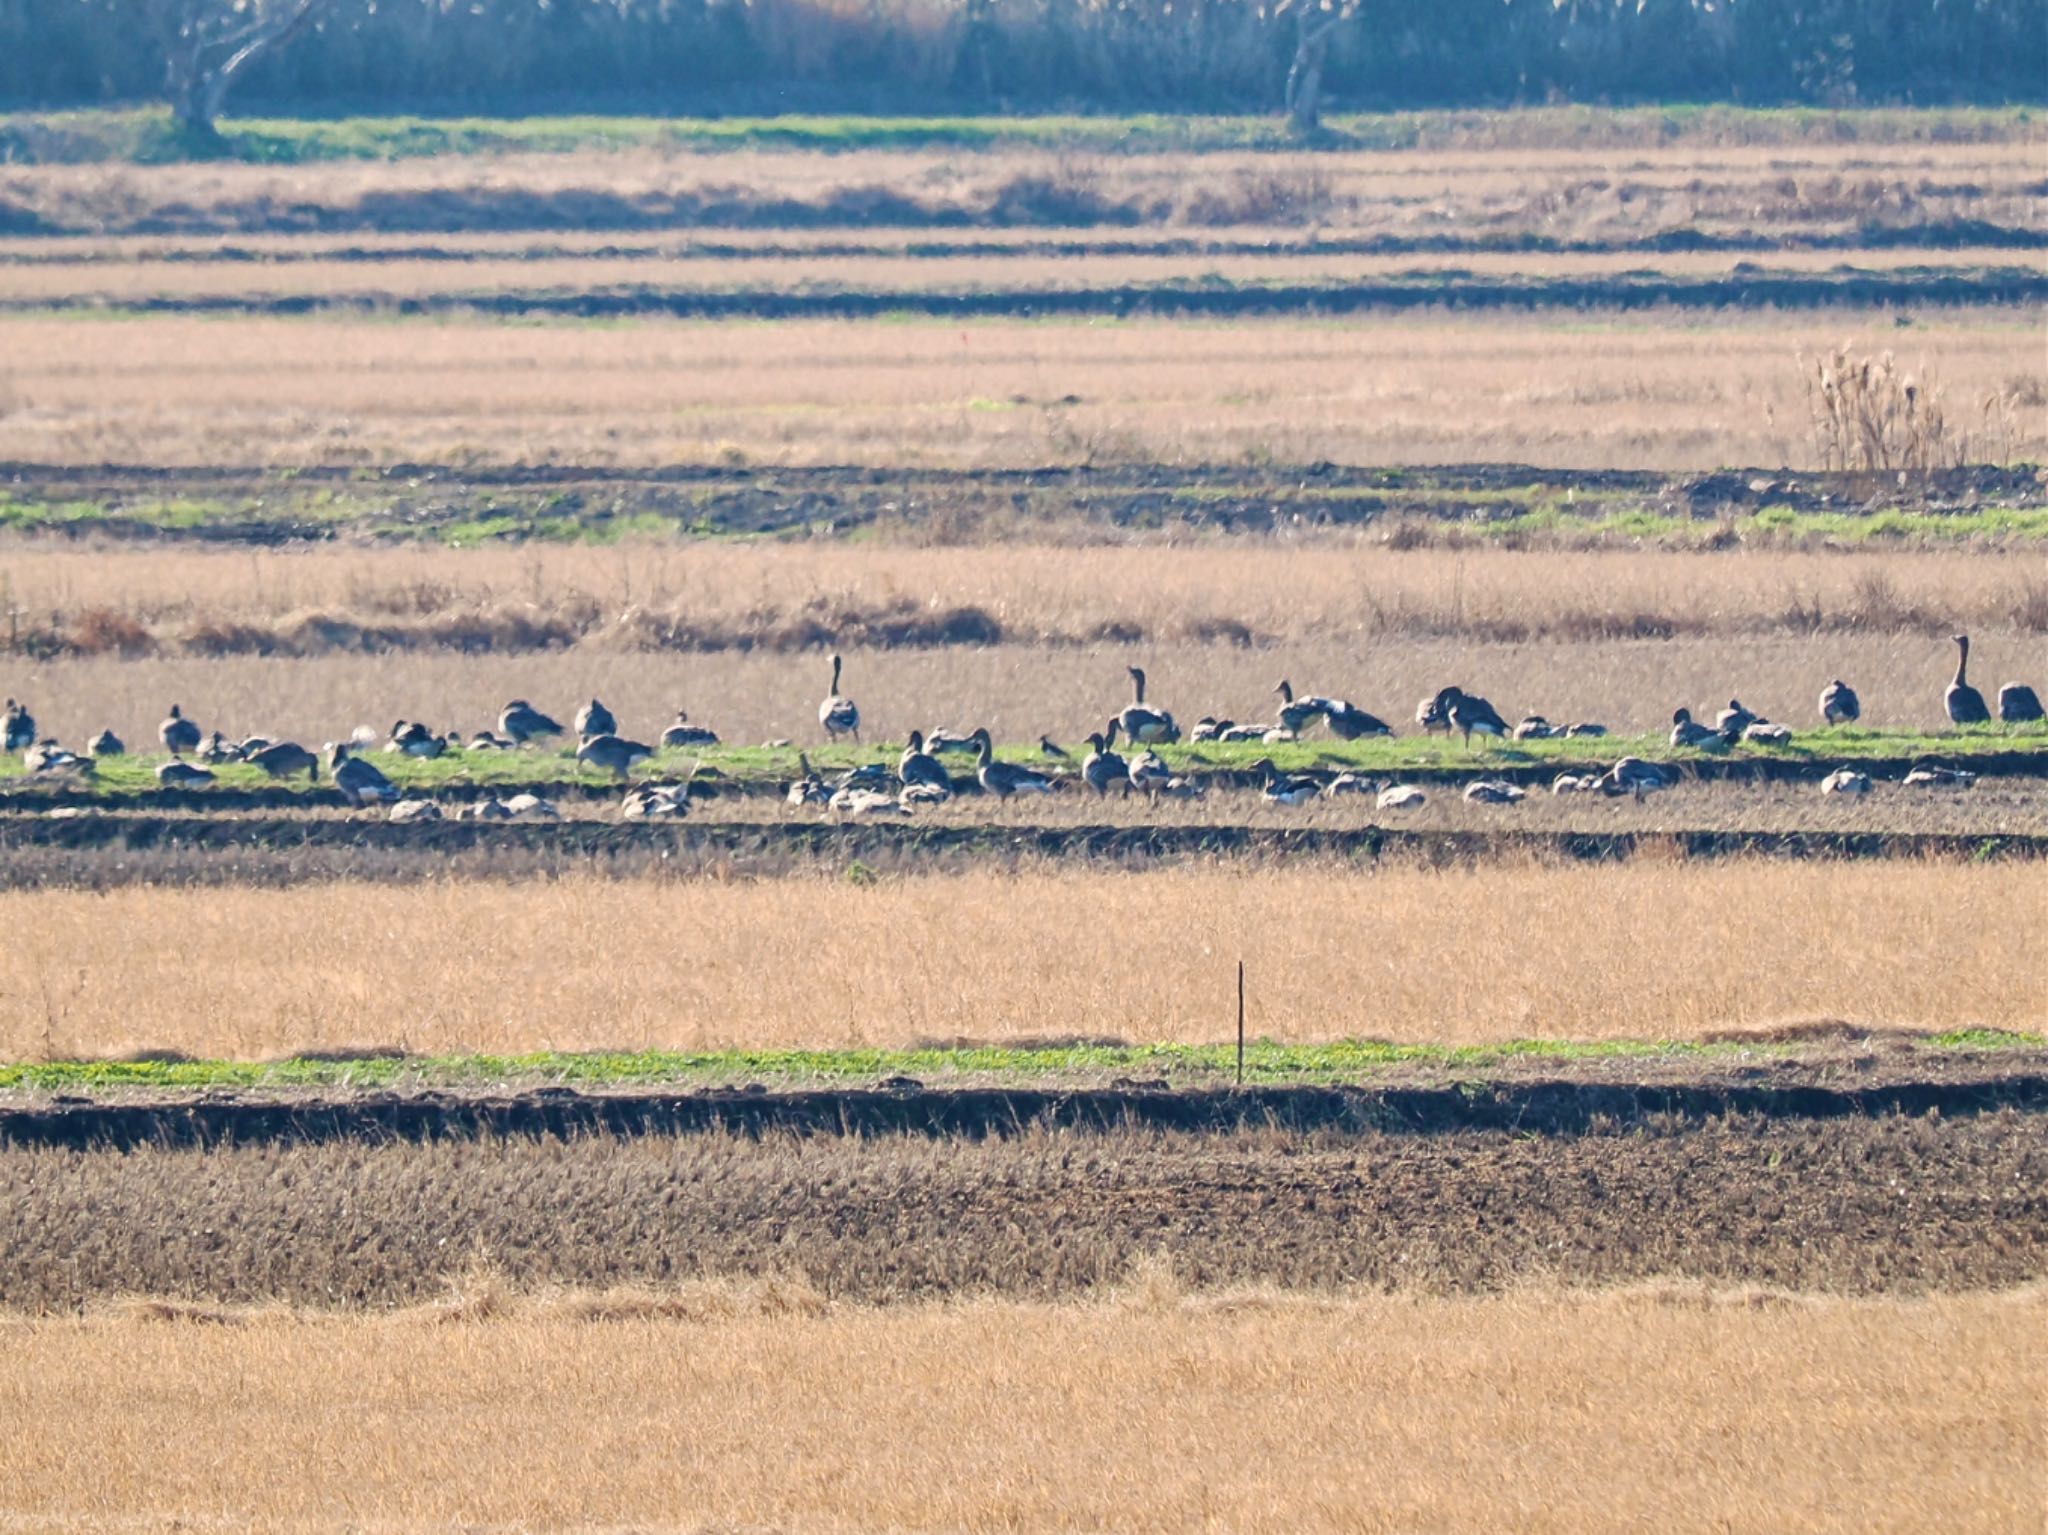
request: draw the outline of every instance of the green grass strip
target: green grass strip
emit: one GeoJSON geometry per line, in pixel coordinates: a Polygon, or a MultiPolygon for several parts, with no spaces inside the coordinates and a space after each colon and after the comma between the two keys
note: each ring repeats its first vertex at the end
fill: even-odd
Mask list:
{"type": "MultiPolygon", "coordinates": [[[[901,1075],[935,1086],[1008,1081],[1019,1085],[1125,1076],[1200,1085],[1235,1079],[1236,1056],[1230,1044],[1077,1045],[882,1049],[542,1052],[508,1055],[371,1055],[353,1060],[303,1056],[274,1061],[190,1060],[165,1055],[121,1060],[79,1060],[0,1065],[0,1091],[204,1090],[222,1088],[378,1088],[512,1084],[557,1084],[591,1088],[659,1085],[698,1086],[760,1082],[791,1086],[868,1084],[901,1075]]],[[[1521,1040],[1485,1045],[1454,1046],[1361,1040],[1299,1045],[1259,1040],[1246,1045],[1245,1080],[1263,1084],[1340,1082],[1396,1067],[1420,1065],[1454,1071],[1482,1070],[1518,1060],[1566,1063],[1660,1057],[1790,1056],[1804,1047],[1793,1041],[1521,1040]]],[[[1985,1029],[1967,1029],[1919,1036],[1913,1047],[1937,1052],[2042,1048],[2048,1035],[1985,1029]]]]}

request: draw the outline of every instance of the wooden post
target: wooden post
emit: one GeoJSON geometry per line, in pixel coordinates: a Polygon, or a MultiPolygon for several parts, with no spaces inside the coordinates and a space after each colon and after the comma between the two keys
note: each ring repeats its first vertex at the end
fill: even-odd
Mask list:
{"type": "Polygon", "coordinates": [[[1244,962],[1240,959],[1237,965],[1237,1081],[1239,1086],[1243,1086],[1245,1075],[1245,973],[1244,962]]]}

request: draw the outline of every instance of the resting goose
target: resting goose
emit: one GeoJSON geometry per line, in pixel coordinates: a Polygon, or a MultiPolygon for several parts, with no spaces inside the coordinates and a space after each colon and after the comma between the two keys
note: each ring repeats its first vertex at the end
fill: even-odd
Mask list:
{"type": "Polygon", "coordinates": [[[1113,750],[1118,724],[1113,719],[1109,724],[1107,734],[1091,734],[1087,739],[1091,750],[1083,762],[1081,772],[1083,781],[1100,795],[1105,795],[1111,785],[1120,785],[1127,796],[1131,788],[1127,760],[1113,750]]]}
{"type": "Polygon", "coordinates": [[[1623,757],[1595,784],[1608,796],[1631,795],[1639,800],[1648,794],[1676,787],[1681,777],[1680,770],[1674,766],[1633,757],[1623,757]]]}
{"type": "Polygon", "coordinates": [[[644,743],[625,739],[613,734],[604,734],[584,739],[575,754],[579,764],[586,763],[622,778],[629,775],[633,767],[653,756],[653,748],[644,743]]]}
{"type": "Polygon", "coordinates": [[[2041,721],[2045,717],[2042,702],[2033,688],[2025,684],[2009,683],[2001,687],[1998,697],[1998,714],[2001,721],[2008,723],[2024,723],[2041,721]]]}
{"type": "Polygon", "coordinates": [[[1731,740],[1741,737],[1752,723],[1763,723],[1763,717],[1747,709],[1736,699],[1731,698],[1729,706],[1718,713],[1714,727],[1725,737],[1731,740]]]}
{"type": "Polygon", "coordinates": [[[1867,774],[1842,766],[1821,781],[1820,790],[1824,794],[1868,795],[1872,789],[1872,781],[1867,774]]]}
{"type": "Polygon", "coordinates": [[[925,749],[925,740],[920,732],[912,731],[905,750],[899,760],[898,775],[905,790],[919,788],[930,794],[935,793],[941,798],[950,796],[952,789],[950,776],[937,758],[925,749]]]}
{"type": "Polygon", "coordinates": [[[444,819],[443,813],[437,804],[430,800],[418,798],[406,798],[398,801],[391,806],[388,817],[393,823],[404,824],[419,822],[439,821],[444,819]]]}
{"type": "Polygon", "coordinates": [[[573,721],[579,741],[599,736],[614,735],[618,732],[615,717],[594,695],[589,703],[578,711],[573,721]]]}
{"type": "Polygon", "coordinates": [[[857,744],[859,740],[860,713],[857,706],[852,700],[841,695],[842,657],[836,653],[831,657],[832,677],[829,695],[819,705],[818,718],[830,741],[836,742],[841,735],[850,734],[857,744]]]}
{"type": "Polygon", "coordinates": [[[642,786],[629,792],[621,803],[621,820],[634,821],[681,818],[688,813],[688,784],[642,786]]]}
{"type": "Polygon", "coordinates": [[[1694,721],[1687,708],[1682,707],[1674,711],[1672,728],[1669,739],[1674,748],[1714,749],[1724,747],[1728,744],[1724,736],[1718,731],[1694,721]]]}
{"type": "Polygon", "coordinates": [[[1377,808],[1391,810],[1409,810],[1422,808],[1426,801],[1426,794],[1418,785],[1396,784],[1381,790],[1376,799],[1377,808]]]}
{"type": "Polygon", "coordinates": [[[24,756],[24,767],[30,774],[53,774],[70,772],[90,776],[95,769],[92,760],[61,747],[55,738],[46,738],[29,747],[24,756]]]}
{"type": "Polygon", "coordinates": [[[1554,726],[1545,718],[1539,715],[1526,716],[1514,728],[1512,735],[1515,740],[1547,739],[1564,733],[1558,728],[1554,726]]]}
{"type": "Polygon", "coordinates": [[[786,801],[793,806],[804,806],[829,802],[830,793],[820,776],[816,774],[804,753],[799,752],[800,777],[790,785],[785,794],[786,801]]]}
{"type": "Polygon", "coordinates": [[[318,757],[298,743],[282,742],[265,747],[244,759],[262,770],[270,778],[281,779],[304,771],[312,781],[318,781],[318,757]]]}
{"type": "Polygon", "coordinates": [[[426,759],[437,758],[443,754],[447,743],[426,725],[419,722],[395,722],[385,749],[390,752],[426,759]]]}
{"type": "Polygon", "coordinates": [[[502,802],[510,820],[532,821],[560,819],[559,812],[554,803],[528,791],[510,797],[502,802]]]}
{"type": "Polygon", "coordinates": [[[1794,734],[1790,728],[1784,725],[1763,720],[1754,720],[1743,729],[1742,740],[1755,744],[1773,746],[1788,746],[1793,742],[1794,734]]]}
{"type": "Polygon", "coordinates": [[[1292,806],[1303,804],[1317,797],[1321,792],[1321,785],[1315,777],[1304,775],[1282,776],[1270,759],[1263,759],[1253,764],[1253,770],[1261,775],[1261,798],[1267,802],[1292,806]]]}
{"type": "Polygon", "coordinates": [[[985,727],[973,733],[979,752],[977,777],[983,788],[1005,799],[1014,794],[1050,793],[1057,787],[1057,780],[1032,768],[995,761],[991,737],[985,727]]]}
{"type": "Polygon", "coordinates": [[[184,761],[180,758],[174,757],[156,768],[155,774],[160,784],[168,788],[198,789],[215,783],[215,775],[211,770],[184,761]]]}
{"type": "Polygon", "coordinates": [[[330,776],[336,788],[352,808],[362,808],[365,804],[397,802],[399,791],[384,774],[371,763],[352,754],[351,748],[345,744],[327,743],[326,752],[330,776]]]}
{"type": "Polygon", "coordinates": [[[1989,723],[1990,715],[1982,694],[1967,682],[1966,672],[1970,643],[1967,634],[1952,637],[1959,648],[1959,660],[1955,675],[1944,696],[1945,707],[1949,718],[1957,725],[1989,723]]]}
{"type": "Polygon", "coordinates": [[[878,791],[858,788],[842,788],[832,793],[827,805],[833,812],[858,818],[896,817],[907,816],[909,812],[896,796],[878,791]]]}
{"type": "Polygon", "coordinates": [[[717,746],[720,739],[715,732],[706,728],[689,725],[687,711],[679,709],[672,724],[665,729],[660,739],[661,746],[665,749],[676,749],[717,746]]]}
{"type": "Polygon", "coordinates": [[[1119,713],[1118,722],[1125,736],[1134,743],[1141,745],[1169,744],[1179,740],[1180,732],[1170,713],[1150,708],[1145,705],[1146,673],[1135,665],[1127,668],[1134,686],[1134,702],[1119,713]]]}
{"type": "Polygon", "coordinates": [[[1818,707],[1825,724],[1832,726],[1856,722],[1860,717],[1860,701],[1855,691],[1839,678],[1830,682],[1820,695],[1818,707]]]}
{"type": "Polygon", "coordinates": [[[499,732],[516,746],[522,746],[530,741],[562,736],[563,730],[559,723],[536,709],[523,699],[515,699],[506,705],[499,718],[499,732]]]}
{"type": "Polygon", "coordinates": [[[107,758],[125,755],[125,744],[109,729],[104,729],[88,743],[87,751],[96,758],[107,758]]]}
{"type": "Polygon", "coordinates": [[[1481,780],[1466,786],[1463,796],[1469,802],[1490,805],[1512,804],[1526,797],[1526,791],[1515,785],[1502,781],[1481,780]]]}
{"type": "Polygon", "coordinates": [[[1204,716],[1192,728],[1188,737],[1191,743],[1215,742],[1221,740],[1224,732],[1235,724],[1233,720],[1204,716]]]}
{"type": "Polygon", "coordinates": [[[1977,775],[1973,772],[1938,762],[1916,763],[1901,781],[1906,786],[1950,788],[1967,788],[1975,783],[1977,775]]]}

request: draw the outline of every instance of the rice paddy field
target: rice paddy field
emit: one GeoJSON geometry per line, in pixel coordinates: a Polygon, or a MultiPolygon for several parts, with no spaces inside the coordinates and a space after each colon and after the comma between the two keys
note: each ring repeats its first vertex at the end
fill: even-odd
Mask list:
{"type": "Polygon", "coordinates": [[[2048,227],[2040,130],[2026,114],[1845,113],[1819,121],[1530,112],[1290,147],[1253,131],[1065,120],[851,143],[622,120],[610,136],[472,125],[433,153],[356,154],[376,124],[237,124],[293,164],[48,154],[86,129],[8,125],[0,183],[0,691],[12,705],[0,792],[0,1526],[837,1529],[2022,1529],[2048,1515],[2041,1304],[2048,1268],[2048,732],[2018,690],[2048,691],[2048,227]],[[1089,734],[1139,727],[1132,667],[1173,724],[1148,787],[1088,787],[1089,734]],[[942,755],[943,800],[899,803],[906,738],[980,728],[991,752],[942,755]],[[1500,730],[1427,728],[1419,710],[1448,685],[1490,702],[1500,730]],[[1675,710],[1710,724],[1736,701],[1784,733],[1673,741],[1675,710]],[[576,712],[601,699],[632,761],[577,751],[576,712]],[[552,715],[559,734],[481,743],[514,699],[552,715]],[[306,745],[322,765],[272,778],[248,738],[306,745]],[[824,730],[835,658],[860,734],[824,730]],[[1985,720],[1952,705],[1962,634],[1985,720]],[[1822,716],[1835,680],[1859,696],[1854,720],[1822,716]],[[1385,727],[1339,736],[1324,699],[1385,727]],[[659,744],[679,712],[717,739],[659,744]],[[198,744],[159,738],[174,703],[198,744]]]}

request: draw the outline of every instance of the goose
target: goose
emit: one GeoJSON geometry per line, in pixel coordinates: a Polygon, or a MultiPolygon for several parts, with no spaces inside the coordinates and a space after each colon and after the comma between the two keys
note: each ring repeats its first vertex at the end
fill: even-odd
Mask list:
{"type": "Polygon", "coordinates": [[[950,776],[937,758],[925,749],[925,740],[920,732],[912,731],[898,766],[898,776],[905,789],[920,788],[941,798],[950,796],[952,789],[950,776]]]}
{"type": "Polygon", "coordinates": [[[617,731],[615,716],[594,696],[574,717],[575,730],[579,740],[602,736],[615,735],[617,731]]]}
{"type": "Polygon", "coordinates": [[[1118,714],[1118,722],[1125,736],[1137,745],[1169,744],[1180,740],[1180,732],[1170,713],[1149,708],[1145,705],[1146,673],[1135,665],[1126,668],[1134,686],[1134,702],[1118,714]]]}
{"type": "Polygon", "coordinates": [[[1121,785],[1126,795],[1130,792],[1129,766],[1125,758],[1113,750],[1118,724],[1114,719],[1109,724],[1107,734],[1091,734],[1087,739],[1091,750],[1083,762],[1081,772],[1082,780],[1100,795],[1105,795],[1111,785],[1121,785]]]}
{"type": "Polygon", "coordinates": [[[505,706],[499,717],[498,725],[500,734],[518,747],[544,738],[561,736],[563,732],[561,725],[550,717],[540,712],[524,699],[514,699],[505,706]]]}
{"type": "Polygon", "coordinates": [[[389,752],[428,759],[440,757],[445,750],[446,743],[423,723],[401,721],[395,722],[385,748],[389,752]]]}
{"type": "Polygon", "coordinates": [[[240,761],[238,750],[224,739],[222,732],[215,730],[196,754],[202,762],[209,765],[218,765],[240,761]]]}
{"type": "Polygon", "coordinates": [[[1915,764],[1902,780],[1905,786],[1951,788],[1967,788],[1974,784],[1977,777],[1975,773],[1938,762],[1924,762],[1915,764]]]}
{"type": "Polygon", "coordinates": [[[1789,746],[1793,741],[1794,733],[1788,726],[1759,719],[1753,721],[1744,728],[1741,734],[1743,740],[1754,744],[1772,746],[1789,746]]]}
{"type": "Polygon", "coordinates": [[[983,788],[1005,799],[1016,793],[1051,793],[1057,786],[1057,780],[1032,768],[995,761],[991,737],[985,726],[974,733],[979,755],[977,777],[983,788]]]}
{"type": "Polygon", "coordinates": [[[621,805],[620,814],[622,820],[633,821],[680,818],[688,813],[688,787],[686,783],[674,785],[643,786],[628,792],[621,805]]]}
{"type": "Polygon", "coordinates": [[[2032,687],[2018,683],[2008,683],[2001,687],[1998,697],[1998,714],[2001,721],[2008,723],[2040,722],[2044,717],[2043,705],[2038,695],[2032,687]]]}
{"type": "Polygon", "coordinates": [[[1948,717],[1957,725],[1988,723],[1990,716],[1982,694],[1967,682],[1966,673],[1970,642],[1968,635],[1957,635],[1952,638],[1959,648],[1959,662],[1954,678],[1946,691],[1944,700],[1948,717]]]}
{"type": "Polygon", "coordinates": [[[828,802],[829,808],[834,812],[859,818],[894,817],[906,816],[910,813],[895,796],[878,791],[856,788],[842,788],[832,793],[828,802]]]}
{"type": "Polygon", "coordinates": [[[1381,790],[1376,799],[1377,808],[1389,810],[1409,810],[1421,808],[1426,802],[1426,794],[1418,785],[1396,784],[1381,790]]]}
{"type": "Polygon", "coordinates": [[[1449,716],[1449,703],[1458,690],[1454,687],[1444,689],[1435,694],[1425,698],[1418,704],[1415,715],[1417,725],[1428,735],[1440,729],[1448,732],[1451,727],[1449,716]]]}
{"type": "Polygon", "coordinates": [[[972,733],[965,734],[942,728],[935,728],[926,738],[926,750],[933,754],[972,754],[975,749],[972,733]]]}
{"type": "Polygon", "coordinates": [[[1322,713],[1321,700],[1305,699],[1297,701],[1288,678],[1281,678],[1274,690],[1283,700],[1278,716],[1280,728],[1296,736],[1313,723],[1322,713]]]}
{"type": "Polygon", "coordinates": [[[330,776],[336,788],[351,807],[360,809],[366,804],[396,802],[400,797],[395,785],[373,764],[352,754],[353,750],[348,744],[328,743],[325,749],[330,776]]]}
{"type": "Polygon", "coordinates": [[[525,792],[510,797],[502,802],[509,819],[524,821],[551,821],[560,819],[559,811],[553,802],[529,792],[525,792]]]}
{"type": "Polygon", "coordinates": [[[1725,737],[1731,739],[1740,738],[1751,724],[1763,722],[1763,717],[1747,709],[1736,699],[1731,698],[1728,707],[1717,714],[1715,728],[1725,737]]]}
{"type": "Polygon", "coordinates": [[[1610,796],[1630,795],[1639,800],[1649,794],[1675,788],[1681,779],[1680,770],[1674,766],[1634,757],[1624,757],[1595,782],[1600,791],[1610,796]]]}
{"type": "Polygon", "coordinates": [[[1584,774],[1562,773],[1553,778],[1550,791],[1554,795],[1597,791],[1604,780],[1600,774],[1584,774]]]}
{"type": "Polygon", "coordinates": [[[819,705],[818,718],[830,741],[836,741],[842,734],[851,734],[855,742],[859,742],[860,715],[857,705],[839,693],[842,669],[842,657],[835,653],[832,657],[832,680],[829,696],[819,705]]]}
{"type": "Polygon", "coordinates": [[[674,721],[664,731],[660,739],[661,746],[665,749],[717,746],[721,741],[715,732],[707,728],[689,725],[687,711],[678,708],[674,721]]]}
{"type": "Polygon", "coordinates": [[[1129,760],[1126,771],[1131,787],[1154,798],[1173,781],[1173,775],[1164,760],[1148,748],[1129,760]]]}
{"type": "Polygon", "coordinates": [[[402,824],[443,820],[443,813],[438,805],[431,800],[416,798],[398,800],[391,807],[388,817],[393,823],[402,824]]]}
{"type": "Polygon", "coordinates": [[[1047,735],[1042,735],[1039,745],[1041,755],[1049,760],[1069,764],[1073,761],[1072,755],[1056,743],[1047,735]]]}
{"type": "Polygon", "coordinates": [[[312,781],[318,781],[318,758],[313,753],[297,743],[281,742],[266,747],[245,759],[262,770],[269,778],[280,779],[302,772],[307,773],[312,781]]]}
{"type": "Polygon", "coordinates": [[[1554,727],[1547,719],[1539,715],[1530,715],[1523,718],[1514,728],[1512,734],[1515,740],[1546,739],[1563,733],[1558,727],[1554,727]]]}
{"type": "Polygon", "coordinates": [[[160,784],[167,788],[182,789],[198,789],[215,783],[215,774],[209,769],[185,762],[180,758],[174,757],[156,767],[155,774],[160,784]]]}
{"type": "Polygon", "coordinates": [[[267,749],[273,744],[270,739],[259,735],[250,735],[234,745],[239,760],[247,761],[257,754],[267,749]]]}
{"type": "Polygon", "coordinates": [[[653,748],[644,743],[624,739],[614,734],[606,733],[584,739],[576,752],[578,765],[586,763],[622,778],[628,776],[635,765],[653,756],[653,748]]]}
{"type": "Polygon", "coordinates": [[[1447,715],[1450,725],[1462,732],[1468,749],[1474,732],[1504,737],[1509,733],[1506,723],[1490,703],[1485,699],[1453,689],[1453,696],[1447,708],[1447,715]]]}
{"type": "Polygon", "coordinates": [[[90,776],[95,769],[91,759],[66,750],[53,737],[44,739],[30,746],[24,755],[24,767],[30,774],[52,774],[70,772],[90,776]]]}
{"type": "Polygon", "coordinates": [[[1341,740],[1353,740],[1368,736],[1393,735],[1393,730],[1387,723],[1344,699],[1323,700],[1323,719],[1331,734],[1341,740]]]}
{"type": "Polygon", "coordinates": [[[1316,798],[1321,793],[1321,785],[1314,777],[1305,775],[1284,776],[1280,774],[1268,757],[1253,764],[1253,770],[1261,776],[1261,799],[1271,803],[1295,806],[1316,798]]]}
{"type": "Polygon", "coordinates": [[[1825,724],[1831,726],[1854,722],[1860,718],[1860,701],[1855,691],[1839,678],[1831,681],[1821,693],[1818,707],[1825,724]]]}
{"type": "Polygon", "coordinates": [[[879,763],[867,763],[846,770],[830,782],[833,789],[865,789],[878,792],[893,792],[895,785],[895,774],[886,766],[879,763]]]}
{"type": "Polygon", "coordinates": [[[1380,790],[1381,784],[1354,771],[1345,770],[1335,775],[1322,789],[1323,797],[1330,798],[1349,794],[1376,795],[1380,790]]]}
{"type": "Polygon", "coordinates": [[[1488,805],[1502,805],[1515,803],[1526,797],[1526,791],[1513,784],[1495,780],[1480,780],[1467,785],[1462,796],[1469,802],[1488,805]]]}
{"type": "Polygon", "coordinates": [[[1728,744],[1720,732],[1694,721],[1688,708],[1682,707],[1674,711],[1670,743],[1675,748],[1691,748],[1707,750],[1722,748],[1728,744]]]}
{"type": "Polygon", "coordinates": [[[1867,774],[1842,766],[1821,781],[1820,790],[1824,794],[1868,795],[1872,789],[1872,781],[1867,774]]]}
{"type": "Polygon", "coordinates": [[[482,731],[474,734],[469,741],[467,749],[471,751],[506,750],[513,748],[516,742],[490,731],[482,731]]]}
{"type": "Polygon", "coordinates": [[[909,810],[924,807],[932,807],[946,803],[950,798],[950,792],[934,784],[920,783],[905,786],[897,795],[897,802],[902,809],[909,810]]]}
{"type": "Polygon", "coordinates": [[[175,757],[196,749],[203,738],[198,727],[183,716],[179,704],[172,703],[168,716],[160,725],[158,733],[163,746],[175,757]]]}
{"type": "Polygon", "coordinates": [[[125,755],[125,744],[109,729],[104,729],[88,743],[87,751],[96,758],[105,758],[125,755]]]}
{"type": "Polygon", "coordinates": [[[1582,722],[1568,725],[1563,732],[1568,737],[1577,737],[1598,738],[1607,736],[1610,732],[1605,724],[1594,722],[1582,722]]]}
{"type": "Polygon", "coordinates": [[[799,752],[800,777],[788,787],[785,796],[787,802],[794,807],[828,802],[830,794],[823,781],[813,770],[806,755],[799,752]]]}
{"type": "Polygon", "coordinates": [[[499,821],[512,819],[512,813],[503,802],[493,796],[459,807],[455,819],[466,821],[499,821]]]}
{"type": "Polygon", "coordinates": [[[1260,723],[1238,724],[1233,722],[1223,729],[1217,739],[1223,743],[1263,742],[1273,733],[1274,727],[1260,723]]]}
{"type": "Polygon", "coordinates": [[[26,707],[11,697],[5,700],[5,714],[0,716],[0,746],[9,753],[23,751],[36,742],[36,723],[26,707]]]}
{"type": "Polygon", "coordinates": [[[1188,738],[1191,743],[1215,742],[1221,740],[1224,731],[1232,727],[1235,721],[1204,716],[1190,730],[1188,738]]]}

